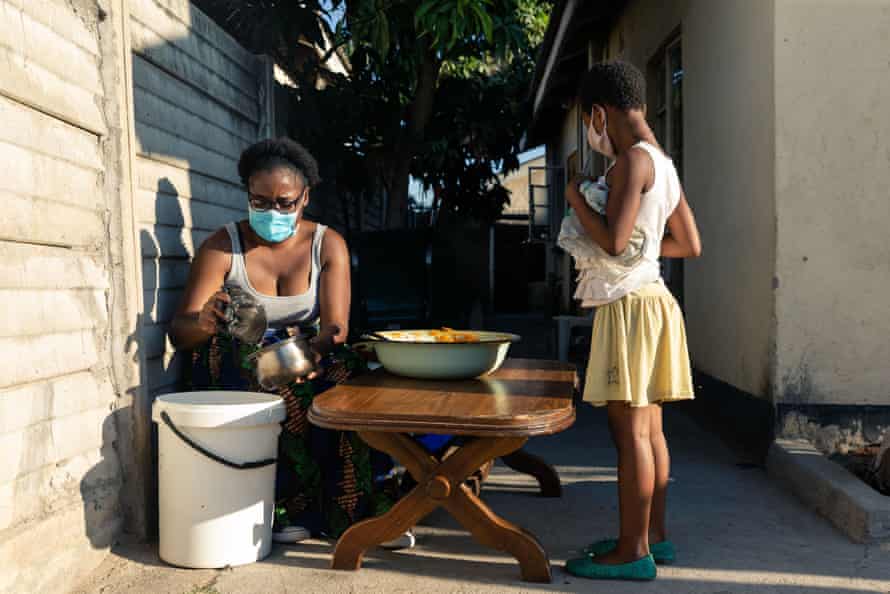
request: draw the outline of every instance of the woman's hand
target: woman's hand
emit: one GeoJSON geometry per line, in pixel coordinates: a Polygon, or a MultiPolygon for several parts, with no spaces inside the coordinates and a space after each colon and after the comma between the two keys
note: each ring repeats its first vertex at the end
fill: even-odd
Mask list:
{"type": "Polygon", "coordinates": [[[314,359],[315,369],[306,375],[301,377],[294,378],[293,382],[297,384],[302,384],[317,379],[321,374],[321,363],[323,359],[323,355],[318,350],[315,344],[310,339],[310,347],[313,358],[314,359]]]}
{"type": "Polygon", "coordinates": [[[204,343],[215,335],[220,327],[219,323],[223,316],[218,307],[219,301],[230,302],[228,296],[220,292],[231,264],[231,243],[224,228],[215,233],[202,244],[190,269],[188,281],[180,303],[171,325],[170,337],[177,349],[193,349],[204,343]]]}
{"type": "Polygon", "coordinates": [[[229,295],[223,291],[219,291],[211,296],[206,302],[200,311],[197,318],[197,324],[199,329],[210,337],[215,335],[220,329],[220,323],[225,321],[225,313],[219,306],[220,302],[227,303],[231,302],[229,295]]]}

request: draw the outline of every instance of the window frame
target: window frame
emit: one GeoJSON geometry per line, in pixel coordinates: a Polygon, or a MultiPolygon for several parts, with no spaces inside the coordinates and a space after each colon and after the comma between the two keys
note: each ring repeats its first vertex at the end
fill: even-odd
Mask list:
{"type": "MultiPolygon", "coordinates": [[[[647,118],[658,142],[662,144],[663,149],[674,160],[681,183],[684,183],[684,171],[685,165],[683,125],[684,113],[684,99],[682,85],[680,93],[679,117],[680,123],[680,147],[676,146],[677,142],[675,127],[676,112],[673,102],[672,50],[679,49],[680,71],[684,73],[680,80],[685,79],[685,70],[683,66],[683,44],[682,31],[679,26],[667,37],[665,42],[653,53],[648,61],[647,74],[647,86],[653,91],[647,99],[648,114],[647,118]],[[659,137],[660,131],[663,137],[659,137]]],[[[684,260],[661,258],[662,275],[681,306],[684,307],[684,260]]]]}

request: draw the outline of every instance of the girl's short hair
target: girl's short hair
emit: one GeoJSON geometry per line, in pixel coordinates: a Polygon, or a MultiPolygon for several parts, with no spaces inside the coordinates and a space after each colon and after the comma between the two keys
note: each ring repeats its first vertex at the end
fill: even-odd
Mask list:
{"type": "Polygon", "coordinates": [[[645,104],[645,79],[641,71],[631,64],[623,61],[610,61],[596,64],[584,75],[579,88],[578,97],[581,107],[585,113],[590,113],[594,104],[607,105],[626,111],[632,109],[642,109],[645,104]]]}
{"type": "Polygon", "coordinates": [[[281,137],[276,139],[268,139],[255,143],[243,151],[238,162],[238,172],[244,185],[247,186],[251,177],[259,171],[267,171],[280,167],[290,168],[300,175],[307,186],[312,187],[321,182],[317,161],[306,148],[299,143],[287,137],[281,137]]]}

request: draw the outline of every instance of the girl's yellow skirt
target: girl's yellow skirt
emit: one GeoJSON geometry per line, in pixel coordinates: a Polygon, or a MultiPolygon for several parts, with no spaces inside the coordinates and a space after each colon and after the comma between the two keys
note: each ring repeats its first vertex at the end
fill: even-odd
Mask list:
{"type": "Polygon", "coordinates": [[[631,406],[644,406],[663,402],[692,399],[694,395],[685,329],[682,313],[676,300],[660,280],[643,287],[614,302],[598,307],[594,319],[590,354],[584,390],[584,400],[596,406],[603,406],[612,401],[625,402],[631,406]]]}

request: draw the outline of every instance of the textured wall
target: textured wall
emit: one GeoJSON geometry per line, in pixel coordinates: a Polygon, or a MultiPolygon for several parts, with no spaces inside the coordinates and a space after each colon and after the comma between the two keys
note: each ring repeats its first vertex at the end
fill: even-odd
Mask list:
{"type": "Polygon", "coordinates": [[[890,164],[888,100],[890,96],[890,2],[851,0],[840,11],[834,2],[818,1],[776,0],[776,170],[778,238],[777,261],[777,340],[776,401],[791,404],[890,404],[890,232],[890,164]]]}
{"type": "Polygon", "coordinates": [[[35,592],[56,588],[93,567],[122,525],[118,499],[123,474],[112,442],[117,436],[112,414],[117,398],[113,368],[111,317],[114,310],[111,297],[113,249],[107,239],[117,196],[108,192],[107,182],[117,178],[117,167],[109,144],[110,110],[103,109],[114,83],[103,76],[104,45],[95,7],[89,11],[77,3],[0,0],[0,197],[5,207],[0,227],[0,413],[0,591],[35,592]]]}
{"type": "Polygon", "coordinates": [[[0,592],[65,591],[100,562],[123,527],[141,536],[151,533],[154,487],[149,409],[154,396],[175,389],[181,369],[164,335],[195,248],[214,229],[243,215],[245,198],[234,168],[242,148],[272,132],[271,70],[185,0],[0,0],[0,192],[5,208],[0,224],[0,433],[0,592]]]}

